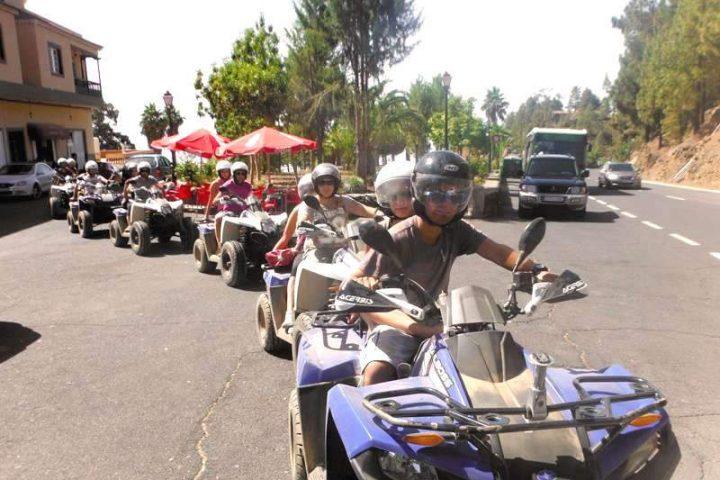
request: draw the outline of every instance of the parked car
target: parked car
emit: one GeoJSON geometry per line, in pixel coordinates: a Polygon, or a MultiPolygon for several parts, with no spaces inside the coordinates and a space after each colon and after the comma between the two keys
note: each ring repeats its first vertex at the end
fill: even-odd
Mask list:
{"type": "Polygon", "coordinates": [[[622,187],[640,189],[642,184],[641,173],[635,169],[633,165],[628,163],[609,162],[604,164],[599,173],[598,182],[598,186],[602,188],[622,187]]]}
{"type": "Polygon", "coordinates": [[[160,180],[164,179],[166,180],[171,178],[172,174],[172,161],[160,154],[141,154],[129,156],[125,163],[133,161],[137,164],[143,161],[149,162],[154,176],[160,180]]]}
{"type": "Polygon", "coordinates": [[[53,169],[44,163],[13,163],[0,167],[0,197],[23,196],[27,196],[35,199],[40,198],[42,194],[50,191],[51,186],[54,173],[53,169]]]}
{"type": "Polygon", "coordinates": [[[580,218],[585,216],[588,193],[585,179],[589,174],[588,170],[579,170],[574,157],[566,155],[537,155],[530,158],[527,169],[523,174],[520,182],[519,191],[518,215],[522,218],[531,216],[536,208],[547,206],[557,206],[566,208],[580,218]]]}

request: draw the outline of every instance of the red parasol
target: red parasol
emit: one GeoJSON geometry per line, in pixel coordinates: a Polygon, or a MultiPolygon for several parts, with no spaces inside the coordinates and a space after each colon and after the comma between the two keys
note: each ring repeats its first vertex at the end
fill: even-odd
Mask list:
{"type": "Polygon", "coordinates": [[[189,133],[170,136],[166,136],[151,143],[151,147],[156,148],[167,148],[174,151],[185,151],[192,154],[198,155],[204,158],[209,158],[215,155],[217,149],[224,146],[230,140],[217,134],[202,128],[189,133]]]}
{"type": "Polygon", "coordinates": [[[220,148],[218,152],[218,157],[228,157],[238,155],[254,155],[260,153],[279,153],[287,151],[291,153],[306,149],[314,150],[317,147],[316,142],[300,137],[282,132],[269,127],[263,127],[251,133],[230,142],[220,148]]]}

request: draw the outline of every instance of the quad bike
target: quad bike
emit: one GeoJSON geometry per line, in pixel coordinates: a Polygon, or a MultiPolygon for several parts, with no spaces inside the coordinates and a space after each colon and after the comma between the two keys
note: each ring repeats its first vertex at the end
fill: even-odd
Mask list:
{"type": "Polygon", "coordinates": [[[49,205],[51,218],[58,219],[66,218],[67,213],[70,208],[70,201],[73,195],[75,186],[75,180],[69,175],[64,177],[64,183],[51,185],[49,199],[49,205]]]}
{"type": "Polygon", "coordinates": [[[170,201],[164,198],[163,192],[155,188],[149,189],[142,187],[134,190],[135,199],[129,202],[129,211],[125,208],[116,208],[113,213],[115,218],[110,224],[109,229],[111,242],[117,247],[124,247],[129,243],[134,253],[141,256],[147,255],[150,251],[152,238],[157,238],[160,244],[167,244],[174,235],[178,235],[184,250],[189,252],[192,247],[195,236],[196,229],[192,219],[183,215],[183,204],[182,200],[170,201]]]}
{"type": "MultiPolygon", "coordinates": [[[[619,364],[599,369],[554,367],[552,356],[522,348],[504,326],[519,314],[531,314],[540,303],[573,298],[586,284],[568,270],[552,283],[536,283],[532,273],[514,271],[507,302],[499,306],[486,289],[470,285],[452,291],[445,306],[438,305],[422,287],[403,274],[380,279],[379,289],[373,290],[350,280],[338,293],[332,310],[316,312],[311,328],[302,335],[296,361],[296,388],[292,390],[288,404],[292,479],[401,479],[432,480],[451,479],[516,480],[669,478],[680,459],[661,392],[647,380],[632,375],[619,364]],[[359,354],[367,332],[362,320],[352,324],[340,319],[338,313],[382,312],[399,309],[417,322],[442,321],[443,332],[423,341],[412,363],[398,366],[398,380],[360,387],[359,354]],[[532,299],[524,308],[518,307],[517,291],[532,291],[532,299]],[[409,291],[424,304],[416,306],[407,300],[409,291]]],[[[389,256],[402,273],[393,241],[387,231],[366,222],[360,225],[360,236],[374,249],[389,256]]],[[[521,263],[544,236],[544,219],[537,219],[527,227],[520,241],[521,263]]]]}
{"type": "Polygon", "coordinates": [[[248,283],[252,273],[258,271],[265,260],[265,253],[269,252],[281,234],[288,216],[284,213],[277,215],[269,215],[261,209],[258,201],[253,195],[245,199],[231,197],[221,202],[248,207],[237,215],[227,215],[222,218],[219,246],[215,232],[214,223],[210,222],[198,225],[199,235],[193,246],[193,253],[197,270],[202,273],[212,273],[220,263],[221,277],[228,286],[239,287],[248,283]]]}
{"type": "MultiPolygon", "coordinates": [[[[309,316],[305,313],[325,309],[331,305],[334,297],[332,287],[347,279],[360,263],[358,252],[364,249],[357,234],[357,222],[350,222],[341,229],[333,226],[325,219],[316,224],[301,222],[297,229],[298,236],[303,236],[313,241],[316,247],[315,252],[318,261],[303,261],[298,265],[294,289],[295,321],[293,327],[288,330],[281,328],[287,309],[287,286],[290,275],[289,268],[265,268],[263,275],[267,290],[260,294],[256,306],[256,324],[259,341],[264,350],[270,353],[276,353],[284,349],[288,344],[295,350],[301,334],[309,324],[309,316]]],[[[307,196],[302,200],[310,207],[317,211],[322,211],[316,197],[307,196]]]]}
{"type": "Polygon", "coordinates": [[[94,225],[110,222],[114,217],[113,211],[120,206],[122,195],[119,191],[119,186],[114,184],[108,185],[99,182],[95,184],[86,181],[78,180],[78,187],[82,192],[77,201],[69,201],[70,208],[66,216],[69,229],[71,233],[80,233],[83,238],[89,238],[93,236],[94,230],[94,225]]]}

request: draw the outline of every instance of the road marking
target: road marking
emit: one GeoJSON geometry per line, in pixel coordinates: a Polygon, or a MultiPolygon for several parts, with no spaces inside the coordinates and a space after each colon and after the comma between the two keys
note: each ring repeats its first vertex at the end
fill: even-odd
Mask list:
{"type": "Polygon", "coordinates": [[[620,210],[620,208],[616,206],[609,204],[607,204],[607,207],[611,209],[616,211],[620,210]]]}
{"type": "Polygon", "coordinates": [[[588,196],[588,198],[592,200],[596,200],[597,199],[593,196],[588,196]]]}
{"type": "Polygon", "coordinates": [[[662,230],[664,228],[654,223],[647,221],[642,221],[643,224],[651,228],[658,230],[662,230]]]}
{"type": "Polygon", "coordinates": [[[642,180],[642,182],[648,184],[681,189],[697,191],[720,194],[720,190],[716,189],[711,189],[695,187],[683,185],[665,183],[647,180],[642,180]]]}
{"type": "Polygon", "coordinates": [[[598,203],[602,205],[607,205],[607,202],[606,202],[602,200],[596,200],[597,202],[598,203]]]}
{"type": "Polygon", "coordinates": [[[720,260],[720,252],[710,252],[710,255],[719,260],[720,260]]]}
{"type": "Polygon", "coordinates": [[[671,233],[670,236],[688,245],[693,246],[699,246],[700,244],[688,238],[683,236],[676,233],[671,233]]]}
{"type": "Polygon", "coordinates": [[[637,216],[629,212],[623,211],[622,210],[621,214],[629,218],[633,218],[633,219],[637,218],[637,216]]]}
{"type": "Polygon", "coordinates": [[[684,198],[670,195],[666,195],[667,198],[676,200],[685,201],[686,199],[684,198]]]}

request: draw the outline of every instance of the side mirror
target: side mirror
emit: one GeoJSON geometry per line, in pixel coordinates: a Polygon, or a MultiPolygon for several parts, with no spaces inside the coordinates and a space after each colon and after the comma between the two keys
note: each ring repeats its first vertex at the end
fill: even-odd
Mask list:
{"type": "Polygon", "coordinates": [[[392,237],[388,231],[373,220],[367,219],[357,221],[357,228],[359,236],[363,242],[376,251],[388,257],[392,260],[396,267],[403,271],[396,246],[392,237]]]}
{"type": "Polygon", "coordinates": [[[541,242],[544,237],[546,229],[546,223],[544,218],[537,218],[528,224],[521,235],[518,245],[518,249],[520,254],[516,263],[514,270],[530,255],[541,242]]]}
{"type": "Polygon", "coordinates": [[[318,211],[322,211],[318,198],[312,195],[305,195],[302,199],[305,204],[309,207],[313,209],[318,211]]]}
{"type": "Polygon", "coordinates": [[[581,177],[585,178],[589,177],[590,173],[590,171],[586,169],[587,170],[583,170],[582,174],[581,172],[581,177]]]}

